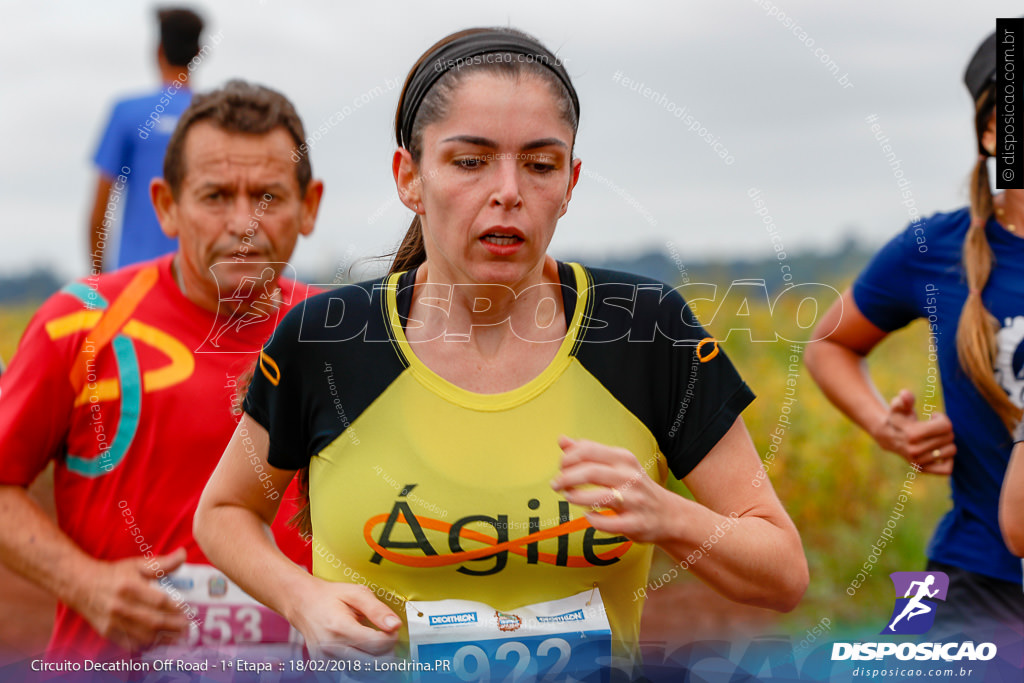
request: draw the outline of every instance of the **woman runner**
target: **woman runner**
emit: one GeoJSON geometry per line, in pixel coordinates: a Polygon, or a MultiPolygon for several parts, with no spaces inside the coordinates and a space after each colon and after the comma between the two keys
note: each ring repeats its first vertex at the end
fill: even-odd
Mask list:
{"type": "Polygon", "coordinates": [[[1024,190],[1009,190],[992,196],[986,162],[996,151],[995,104],[996,52],[994,33],[982,43],[966,69],[965,82],[975,104],[975,132],[979,150],[972,177],[969,207],[915,221],[887,244],[821,321],[818,331],[836,330],[808,347],[805,357],[809,370],[828,398],[886,450],[898,454],[921,471],[951,476],[953,508],[942,518],[928,548],[927,571],[942,571],[949,576],[948,596],[936,614],[936,624],[951,634],[983,628],[1008,626],[1017,633],[1024,633],[1024,599],[1020,561],[1011,554],[1001,536],[998,518],[999,495],[1013,441],[1010,432],[1021,417],[1024,388],[1021,369],[1024,332],[1024,190]],[[864,359],[885,336],[918,318],[927,318],[931,329],[929,352],[937,358],[947,415],[931,411],[930,419],[919,419],[911,392],[905,389],[887,405],[878,394],[867,371],[864,359]]]}
{"type": "MultiPolygon", "coordinates": [[[[506,636],[522,625],[523,607],[583,595],[587,607],[546,618],[571,621],[604,606],[617,656],[634,658],[653,547],[657,544],[676,560],[675,574],[687,569],[732,600],[782,610],[794,608],[807,586],[807,567],[798,533],[770,486],[761,484],[762,466],[739,413],[754,397],[715,341],[706,334],[676,291],[646,278],[556,261],[546,253],[558,220],[566,212],[582,163],[573,154],[580,107],[570,78],[556,56],[524,33],[505,28],[465,30],[448,36],[425,52],[407,78],[398,106],[393,170],[399,197],[416,214],[387,277],[323,294],[283,321],[263,352],[245,403],[246,414],[205,492],[196,517],[196,534],[209,557],[248,592],[290,619],[314,652],[384,654],[410,637],[402,623],[447,599],[486,604],[506,636]],[[299,570],[276,550],[263,530],[277,508],[263,488],[283,489],[299,470],[308,478],[309,515],[314,541],[314,576],[299,570]],[[663,486],[670,472],[685,483],[696,500],[676,495],[663,486]],[[253,473],[254,463],[271,475],[263,485],[253,473]]],[[[483,641],[468,611],[450,610],[436,619],[483,641]]]]}

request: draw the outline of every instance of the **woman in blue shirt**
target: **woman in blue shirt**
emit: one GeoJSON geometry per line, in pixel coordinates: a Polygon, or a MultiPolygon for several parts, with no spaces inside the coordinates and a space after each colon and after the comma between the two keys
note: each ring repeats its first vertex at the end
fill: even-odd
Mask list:
{"type": "MultiPolygon", "coordinates": [[[[975,131],[980,151],[972,175],[969,207],[916,220],[876,255],[852,286],[822,320],[815,337],[829,336],[809,345],[806,354],[807,367],[828,398],[887,450],[899,454],[918,470],[951,477],[953,508],[942,518],[928,548],[928,571],[946,572],[950,579],[948,598],[937,614],[937,622],[950,632],[1002,624],[1024,634],[1024,599],[1020,561],[1008,550],[999,529],[999,495],[1013,443],[1011,432],[1024,404],[1024,190],[1009,190],[992,196],[986,160],[996,152],[995,102],[996,50],[994,33],[984,41],[966,69],[965,80],[976,106],[975,131]],[[888,334],[920,317],[930,324],[929,359],[937,363],[947,414],[926,410],[926,419],[918,418],[912,393],[905,389],[886,405],[868,374],[864,358],[888,334]]],[[[930,393],[934,393],[934,366],[929,371],[930,393]]]]}

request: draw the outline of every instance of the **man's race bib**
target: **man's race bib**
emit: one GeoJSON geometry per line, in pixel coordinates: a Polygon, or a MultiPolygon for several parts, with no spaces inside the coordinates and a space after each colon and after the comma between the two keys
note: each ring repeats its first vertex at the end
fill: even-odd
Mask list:
{"type": "Polygon", "coordinates": [[[300,634],[281,616],[263,605],[247,594],[215,567],[209,565],[185,564],[157,583],[176,603],[181,601],[180,608],[190,621],[187,637],[171,647],[176,650],[184,650],[193,655],[255,655],[259,657],[269,656],[274,659],[301,656],[303,640],[300,634]]]}
{"type": "Polygon", "coordinates": [[[579,678],[606,667],[611,660],[611,632],[600,593],[596,587],[568,598],[530,605],[506,612],[499,611],[483,603],[459,600],[411,601],[406,603],[412,659],[420,666],[421,681],[446,680],[476,681],[563,680],[568,676],[579,678]]]}

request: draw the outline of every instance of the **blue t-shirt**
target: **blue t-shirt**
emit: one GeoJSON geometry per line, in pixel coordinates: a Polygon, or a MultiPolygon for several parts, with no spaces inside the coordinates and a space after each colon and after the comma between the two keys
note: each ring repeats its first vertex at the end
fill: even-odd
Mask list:
{"type": "MultiPolygon", "coordinates": [[[[162,177],[165,150],[179,118],[190,103],[192,93],[187,87],[178,88],[173,83],[154,93],[117,102],[93,159],[98,169],[114,181],[108,206],[121,203],[123,212],[115,260],[107,259],[106,266],[118,268],[134,263],[151,259],[177,250],[177,240],[169,238],[162,232],[150,199],[149,186],[152,177],[162,177]]],[[[114,231],[108,237],[108,245],[113,243],[114,231]]]]}
{"type": "MultiPolygon", "coordinates": [[[[931,324],[946,411],[953,425],[957,450],[951,479],[953,508],[942,519],[927,550],[931,559],[981,574],[1020,584],[1022,580],[1021,562],[1005,546],[997,520],[1000,490],[1012,447],[1012,439],[1000,419],[983,398],[959,364],[955,335],[968,290],[962,265],[962,246],[971,220],[968,209],[939,214],[913,224],[890,241],[872,260],[852,287],[857,306],[872,323],[889,333],[922,316],[931,324]]],[[[1024,242],[990,219],[985,230],[994,255],[994,268],[982,295],[985,306],[999,322],[998,353],[993,374],[1018,407],[1024,402],[1024,242]]]]}

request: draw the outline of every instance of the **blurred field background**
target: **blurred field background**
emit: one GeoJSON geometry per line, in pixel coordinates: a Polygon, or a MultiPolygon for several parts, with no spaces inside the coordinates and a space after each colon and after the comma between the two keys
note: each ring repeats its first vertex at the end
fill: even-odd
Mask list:
{"type": "MultiPolygon", "coordinates": [[[[738,640],[745,636],[787,634],[796,645],[825,618],[831,630],[819,638],[839,638],[844,631],[881,630],[893,600],[890,572],[924,570],[926,545],[939,518],[948,507],[949,489],[947,479],[921,474],[914,480],[913,493],[893,531],[894,541],[884,548],[867,581],[850,596],[845,591],[862,568],[892,513],[909,467],[900,457],[884,451],[829,404],[802,365],[802,354],[789,428],[769,469],[769,478],[801,534],[809,562],[811,581],[803,602],[793,612],[780,616],[770,611],[734,605],[715,595],[693,576],[683,575],[671,585],[652,592],[645,609],[644,638],[674,642],[710,637],[738,640]]],[[[759,453],[765,458],[783,406],[791,351],[790,342],[753,343],[746,332],[733,333],[723,347],[758,397],[743,415],[759,453]]],[[[920,320],[883,341],[868,359],[871,372],[881,393],[888,398],[905,386],[915,393],[919,411],[926,386],[928,329],[920,320]]],[[[708,329],[720,339],[730,327],[772,328],[772,311],[751,307],[748,323],[738,316],[713,320],[708,329]]],[[[671,558],[659,553],[651,576],[656,577],[673,565],[671,558]]],[[[780,304],[774,317],[795,321],[795,306],[780,304]]],[[[842,292],[850,280],[833,285],[842,292]]]]}
{"type": "MultiPolygon", "coordinates": [[[[799,608],[782,616],[767,610],[739,606],[725,600],[683,571],[675,581],[651,592],[644,613],[642,640],[676,645],[707,637],[736,641],[759,635],[789,635],[795,645],[825,618],[831,629],[820,638],[837,638],[844,630],[880,629],[893,601],[889,572],[924,569],[924,549],[940,515],[947,508],[948,484],[944,479],[919,475],[913,487],[913,495],[894,531],[895,542],[886,547],[867,582],[851,598],[845,591],[865,561],[890,516],[908,469],[900,457],[884,452],[829,405],[806,372],[801,359],[791,422],[768,475],[801,533],[810,564],[811,584],[799,608]]],[[[733,332],[722,346],[758,397],[743,415],[759,452],[764,458],[780,415],[792,351],[790,342],[751,342],[746,332],[733,332]]],[[[36,652],[44,647],[52,619],[53,600],[0,568],[0,613],[18,616],[0,621],[0,652],[36,652]]],[[[905,386],[923,397],[927,367],[927,327],[919,322],[885,340],[870,358],[872,373],[885,397],[905,386]]],[[[731,327],[751,327],[757,336],[773,329],[773,311],[752,301],[748,316],[731,316],[722,311],[707,327],[720,340],[731,327]]],[[[0,355],[9,362],[35,305],[0,307],[0,355]]],[[[52,479],[48,471],[33,487],[34,494],[52,511],[52,479]]],[[[785,334],[790,336],[797,313],[794,300],[777,305],[774,320],[789,321],[785,334]]],[[[657,577],[674,564],[667,556],[658,553],[651,575],[657,577]]],[[[710,305],[696,310],[705,323],[714,313],[710,305]]],[[[830,281],[840,292],[850,280],[830,281]]]]}

